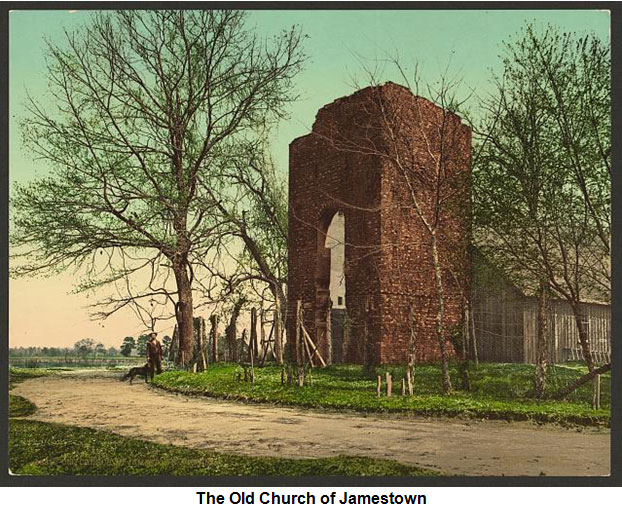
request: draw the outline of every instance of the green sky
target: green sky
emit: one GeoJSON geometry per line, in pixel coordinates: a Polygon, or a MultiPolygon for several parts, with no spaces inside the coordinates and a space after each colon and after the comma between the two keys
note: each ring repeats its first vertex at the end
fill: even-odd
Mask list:
{"type": "MultiPolygon", "coordinates": [[[[353,92],[352,77],[361,70],[355,55],[368,60],[398,51],[403,63],[418,61],[423,81],[433,81],[449,63],[452,73],[462,77],[466,94],[470,89],[484,95],[489,85],[491,72],[499,69],[502,40],[513,37],[528,20],[540,27],[550,23],[568,31],[591,32],[609,42],[609,11],[583,10],[512,10],[356,11],[301,10],[297,11],[251,11],[248,21],[264,34],[273,34],[294,24],[299,25],[307,36],[305,47],[309,60],[305,69],[297,78],[296,87],[301,99],[291,107],[290,119],[281,123],[273,142],[274,155],[282,171],[286,172],[288,143],[293,139],[308,132],[318,109],[334,99],[353,92]]],[[[92,336],[107,344],[116,344],[139,323],[129,315],[123,315],[102,325],[90,323],[83,308],[89,300],[66,295],[73,285],[72,276],[60,276],[51,280],[37,280],[36,293],[32,280],[11,280],[10,345],[72,345],[78,338],[92,336]],[[57,322],[60,314],[65,316],[62,323],[57,322]],[[38,321],[35,326],[32,317],[36,313],[38,321]]],[[[44,37],[58,43],[62,40],[64,28],[71,30],[88,21],[89,11],[11,11],[9,21],[10,153],[10,181],[25,181],[46,171],[45,163],[32,161],[22,150],[17,122],[24,114],[25,91],[38,98],[45,96],[46,82],[44,71],[44,37]]],[[[386,73],[383,79],[399,81],[398,77],[386,73]]]]}

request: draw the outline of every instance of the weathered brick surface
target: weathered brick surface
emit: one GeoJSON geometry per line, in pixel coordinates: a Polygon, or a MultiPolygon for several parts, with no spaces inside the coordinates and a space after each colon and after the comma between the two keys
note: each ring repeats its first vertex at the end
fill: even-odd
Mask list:
{"type": "MultiPolygon", "coordinates": [[[[470,170],[470,130],[453,114],[444,114],[440,108],[400,86],[390,83],[376,88],[367,88],[325,106],[318,112],[312,133],[293,141],[290,147],[289,209],[289,312],[294,313],[296,299],[303,299],[306,327],[327,358],[326,316],[329,305],[330,250],[324,247],[326,231],[334,214],[341,210],[345,216],[345,251],[346,303],[350,329],[344,360],[352,362],[405,363],[410,334],[409,311],[414,304],[417,324],[417,361],[436,361],[440,354],[436,333],[436,318],[439,306],[431,248],[431,238],[416,207],[430,223],[434,223],[438,193],[442,200],[436,229],[444,289],[446,325],[451,326],[459,324],[463,298],[468,293],[466,244],[468,237],[470,170]]],[[[288,331],[291,345],[295,318],[288,315],[288,331]]]]}

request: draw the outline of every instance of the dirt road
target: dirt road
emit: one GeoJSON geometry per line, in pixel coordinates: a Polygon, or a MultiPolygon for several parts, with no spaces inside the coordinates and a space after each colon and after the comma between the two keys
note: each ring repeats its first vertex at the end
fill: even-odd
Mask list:
{"type": "Polygon", "coordinates": [[[33,401],[39,409],[32,419],[95,428],[158,442],[253,455],[310,458],[343,454],[368,456],[395,460],[451,474],[470,475],[539,475],[543,473],[549,476],[604,475],[609,474],[610,448],[610,430],[603,429],[570,430],[555,426],[537,426],[533,423],[425,418],[402,418],[379,415],[331,413],[182,396],[159,391],[137,381],[131,386],[113,374],[105,375],[90,372],[32,379],[18,385],[12,392],[33,401]]]}

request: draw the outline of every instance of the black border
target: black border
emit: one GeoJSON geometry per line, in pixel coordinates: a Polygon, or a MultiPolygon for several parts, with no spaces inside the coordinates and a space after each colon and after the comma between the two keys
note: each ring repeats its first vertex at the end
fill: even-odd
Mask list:
{"type": "MultiPolygon", "coordinates": [[[[618,29],[622,20],[622,9],[613,2],[419,2],[294,2],[288,1],[242,2],[100,2],[2,2],[0,13],[0,169],[0,270],[0,334],[4,335],[0,348],[0,486],[101,486],[128,487],[165,486],[222,487],[250,486],[254,487],[319,486],[333,487],[358,486],[390,487],[470,486],[622,486],[622,405],[618,391],[622,390],[622,374],[616,365],[612,371],[611,450],[611,477],[485,477],[473,476],[404,478],[398,477],[327,477],[236,476],[222,477],[142,476],[9,476],[8,469],[8,300],[9,295],[8,264],[8,143],[9,121],[8,46],[9,42],[8,15],[10,10],[59,10],[74,9],[93,10],[163,8],[197,9],[202,8],[230,8],[250,10],[318,10],[374,9],[445,10],[500,10],[603,9],[611,12],[612,90],[612,157],[615,169],[618,163],[622,163],[622,144],[620,116],[620,100],[622,93],[620,53],[622,49],[622,35],[618,29]]],[[[617,300],[622,295],[622,281],[618,272],[622,263],[622,238],[612,235],[612,341],[616,341],[622,333],[622,307],[617,300]]],[[[612,177],[612,212],[613,234],[619,235],[618,221],[622,219],[622,193],[620,176],[614,173],[612,177]]],[[[612,342],[612,362],[622,361],[622,345],[612,342]]]]}

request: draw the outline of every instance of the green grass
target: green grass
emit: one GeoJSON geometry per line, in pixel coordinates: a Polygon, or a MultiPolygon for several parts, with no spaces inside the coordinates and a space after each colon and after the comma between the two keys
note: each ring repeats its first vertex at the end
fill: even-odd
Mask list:
{"type": "MultiPolygon", "coordinates": [[[[303,387],[280,385],[280,368],[273,366],[256,369],[255,385],[234,379],[235,364],[218,364],[210,366],[208,372],[195,374],[183,371],[165,372],[155,378],[154,385],[170,391],[257,402],[268,402],[278,404],[371,412],[401,412],[425,415],[466,416],[482,418],[609,426],[610,416],[610,380],[608,375],[603,376],[601,410],[591,410],[591,384],[586,384],[563,401],[540,401],[524,398],[532,389],[534,366],[525,364],[480,364],[478,368],[471,369],[471,393],[457,391],[450,396],[440,395],[440,368],[434,365],[420,365],[416,370],[414,397],[400,396],[400,383],[405,371],[404,367],[384,367],[377,369],[372,376],[366,376],[361,366],[351,365],[334,366],[312,371],[312,385],[303,387]],[[376,397],[376,372],[383,374],[391,370],[394,380],[393,397],[376,397]]],[[[549,386],[553,389],[571,381],[585,372],[585,367],[575,364],[565,364],[549,369],[549,386]]],[[[459,383],[457,368],[451,368],[453,384],[459,383]]]]}
{"type": "Polygon", "coordinates": [[[20,396],[9,394],[9,417],[23,417],[31,415],[36,411],[36,407],[33,403],[26,399],[20,396]]]}
{"type": "Polygon", "coordinates": [[[390,461],[361,457],[337,457],[299,460],[263,457],[255,457],[179,447],[148,442],[91,429],[14,419],[9,422],[9,458],[11,471],[16,474],[35,475],[179,475],[187,476],[268,475],[297,476],[309,475],[320,476],[341,475],[352,476],[413,476],[440,475],[437,473],[390,461]]]}

